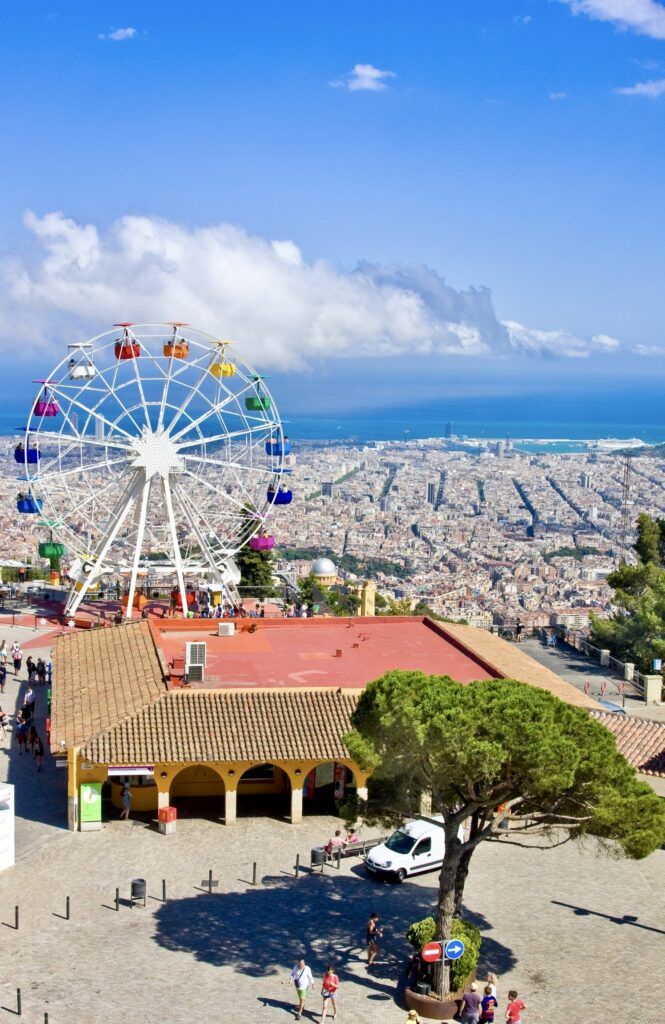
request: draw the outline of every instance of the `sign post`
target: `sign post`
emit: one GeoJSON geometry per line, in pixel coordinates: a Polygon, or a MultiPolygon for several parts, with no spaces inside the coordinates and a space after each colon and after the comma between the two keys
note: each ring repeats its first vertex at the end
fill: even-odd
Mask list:
{"type": "Polygon", "coordinates": [[[463,941],[459,939],[451,939],[446,944],[444,952],[446,959],[453,961],[460,959],[463,955],[465,951],[465,945],[463,941]]]}
{"type": "Polygon", "coordinates": [[[421,958],[428,963],[432,963],[442,959],[443,957],[443,949],[441,943],[434,941],[424,945],[421,951],[421,958]]]}

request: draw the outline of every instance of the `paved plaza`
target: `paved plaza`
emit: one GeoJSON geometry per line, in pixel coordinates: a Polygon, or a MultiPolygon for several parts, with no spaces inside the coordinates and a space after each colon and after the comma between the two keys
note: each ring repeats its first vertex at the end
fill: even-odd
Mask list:
{"type": "MultiPolygon", "coordinates": [[[[356,860],[296,879],[293,870],[297,853],[307,865],[310,848],[329,836],[335,819],[308,817],[300,827],[267,818],[242,818],[230,829],[210,820],[182,819],[174,836],[160,836],[148,822],[111,820],[100,833],[69,833],[65,828],[64,776],[48,757],[41,776],[27,756],[19,758],[10,734],[0,741],[0,777],[15,783],[17,796],[17,865],[0,876],[0,1019],[11,1020],[17,986],[22,989],[24,1021],[41,1024],[46,1010],[51,1024],[217,1024],[226,1021],[273,1024],[294,1019],[294,991],[287,975],[294,961],[304,952],[318,979],[305,1017],[320,1009],[318,981],[328,960],[334,962],[341,977],[339,1024],[399,1024],[407,1018],[397,994],[409,950],[403,938],[408,923],[428,914],[434,906],[436,876],[426,875],[398,886],[367,880],[356,860]],[[370,974],[363,965],[364,923],[372,910],[381,912],[386,926],[383,956],[370,974]],[[148,880],[147,906],[128,907],[130,880],[138,876],[148,880]],[[219,884],[212,896],[200,890],[210,868],[219,884]],[[20,906],[20,930],[13,929],[15,903],[20,906]],[[113,908],[116,885],[123,899],[119,912],[113,908]],[[66,895],[71,896],[71,920],[64,920],[66,895]],[[252,863],[256,862],[260,885],[252,886],[252,863]],[[167,903],[162,902],[162,878],[167,881],[167,903]]],[[[665,990],[661,971],[665,956],[665,851],[639,863],[611,859],[569,844],[550,852],[491,844],[477,851],[467,887],[467,912],[484,934],[482,968],[496,970],[502,1007],[508,987],[515,986],[529,1005],[524,1024],[559,1021],[574,1024],[633,1018],[644,1024],[662,1024],[665,990]]],[[[12,711],[20,688],[11,673],[2,706],[12,711]]],[[[46,694],[38,693],[37,720],[41,729],[46,694]]],[[[35,634],[21,630],[22,642],[35,634]]],[[[4,631],[10,644],[15,631],[4,631]]]]}

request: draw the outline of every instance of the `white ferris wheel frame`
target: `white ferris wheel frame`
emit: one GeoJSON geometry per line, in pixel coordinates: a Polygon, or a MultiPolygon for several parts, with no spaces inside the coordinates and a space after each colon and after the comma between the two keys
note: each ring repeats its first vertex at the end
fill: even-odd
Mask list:
{"type": "Polygon", "coordinates": [[[126,616],[131,619],[139,575],[149,569],[175,577],[184,612],[187,608],[186,576],[210,577],[222,581],[228,596],[235,588],[233,555],[263,528],[273,508],[266,489],[283,484],[288,469],[283,428],[274,400],[263,378],[225,342],[183,323],[121,324],[73,346],[41,384],[25,427],[25,450],[36,445],[40,453],[34,466],[25,456],[25,478],[29,495],[42,500],[42,514],[55,537],[80,561],[82,574],[72,587],[64,612],[73,616],[92,585],[108,572],[129,575],[126,616]],[[59,406],[57,429],[49,429],[50,418],[35,411],[40,396],[53,399],[59,406]],[[148,505],[159,489],[166,524],[153,521],[148,505]],[[114,357],[117,343],[138,346],[138,357],[121,360],[114,357]],[[164,354],[165,344],[187,342],[188,358],[164,354]],[[233,366],[232,376],[213,375],[211,368],[222,361],[233,366]],[[145,545],[162,560],[146,567],[145,545]],[[262,398],[259,409],[247,410],[245,398],[262,398]],[[126,539],[121,555],[119,538],[124,527],[126,539]],[[80,365],[80,375],[72,377],[72,364],[80,365]],[[189,530],[183,557],[183,529],[189,530]],[[100,486],[99,475],[111,478],[100,486]],[[268,455],[267,441],[276,442],[268,455]]]}

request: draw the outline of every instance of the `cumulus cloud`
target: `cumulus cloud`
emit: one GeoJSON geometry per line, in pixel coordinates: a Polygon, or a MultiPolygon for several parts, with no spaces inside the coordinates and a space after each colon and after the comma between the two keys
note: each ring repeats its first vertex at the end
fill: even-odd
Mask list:
{"type": "Polygon", "coordinates": [[[618,88],[614,91],[618,94],[628,96],[638,96],[652,99],[656,99],[665,93],[665,78],[638,83],[629,87],[618,88]]]}
{"type": "Polygon", "coordinates": [[[570,358],[584,358],[601,353],[613,353],[620,348],[620,340],[604,334],[597,334],[588,339],[582,339],[562,329],[554,330],[541,330],[528,328],[514,321],[505,321],[504,325],[508,332],[512,348],[522,352],[545,356],[554,356],[570,358]]]}
{"type": "Polygon", "coordinates": [[[531,15],[524,15],[522,16],[515,16],[513,19],[514,22],[521,25],[526,26],[531,23],[533,19],[531,15]]]}
{"type": "Polygon", "coordinates": [[[308,262],[292,240],[269,241],[228,223],[193,229],[165,220],[140,216],[123,216],[104,232],[90,224],[81,224],[57,211],[39,217],[29,212],[24,219],[31,238],[23,253],[6,258],[0,265],[0,336],[7,345],[17,341],[48,347],[65,339],[95,333],[113,321],[160,322],[183,319],[219,336],[235,338],[250,358],[263,366],[283,369],[304,367],[319,358],[411,355],[484,356],[517,353],[578,357],[618,348],[618,341],[600,334],[586,341],[565,331],[534,330],[514,322],[502,323],[496,316],[490,291],[485,287],[457,290],[427,266],[382,266],[363,262],[351,271],[338,270],[323,260],[308,262]]]}
{"type": "Polygon", "coordinates": [[[328,84],[336,88],[344,88],[350,91],[385,91],[388,87],[388,80],[398,77],[395,72],[380,69],[370,64],[363,64],[357,63],[345,78],[332,81],[328,84]]]}
{"type": "Polygon", "coordinates": [[[552,101],[560,101],[564,100],[568,97],[568,93],[561,91],[557,92],[549,92],[549,99],[552,101]]]}
{"type": "Polygon", "coordinates": [[[665,348],[662,346],[639,344],[630,347],[631,352],[642,357],[648,358],[659,357],[665,357],[665,348]]]}
{"type": "Polygon", "coordinates": [[[665,39],[665,6],[655,0],[559,0],[569,6],[574,14],[584,14],[593,19],[612,23],[622,30],[628,30],[657,39],[665,39]]]}
{"type": "Polygon", "coordinates": [[[98,38],[102,40],[107,39],[113,41],[123,41],[134,38],[137,34],[137,29],[133,27],[126,27],[112,30],[107,34],[99,34],[98,38]]]}

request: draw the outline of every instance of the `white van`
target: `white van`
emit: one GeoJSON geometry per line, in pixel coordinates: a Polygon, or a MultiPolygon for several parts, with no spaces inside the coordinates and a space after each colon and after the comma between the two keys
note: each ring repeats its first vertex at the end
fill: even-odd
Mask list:
{"type": "MultiPolygon", "coordinates": [[[[416,820],[405,824],[392,834],[387,841],[371,849],[367,854],[364,861],[366,869],[370,874],[382,877],[393,876],[400,882],[410,875],[442,867],[445,847],[445,839],[443,827],[438,827],[429,821],[416,820]]],[[[444,820],[437,816],[434,820],[444,820]]]]}

